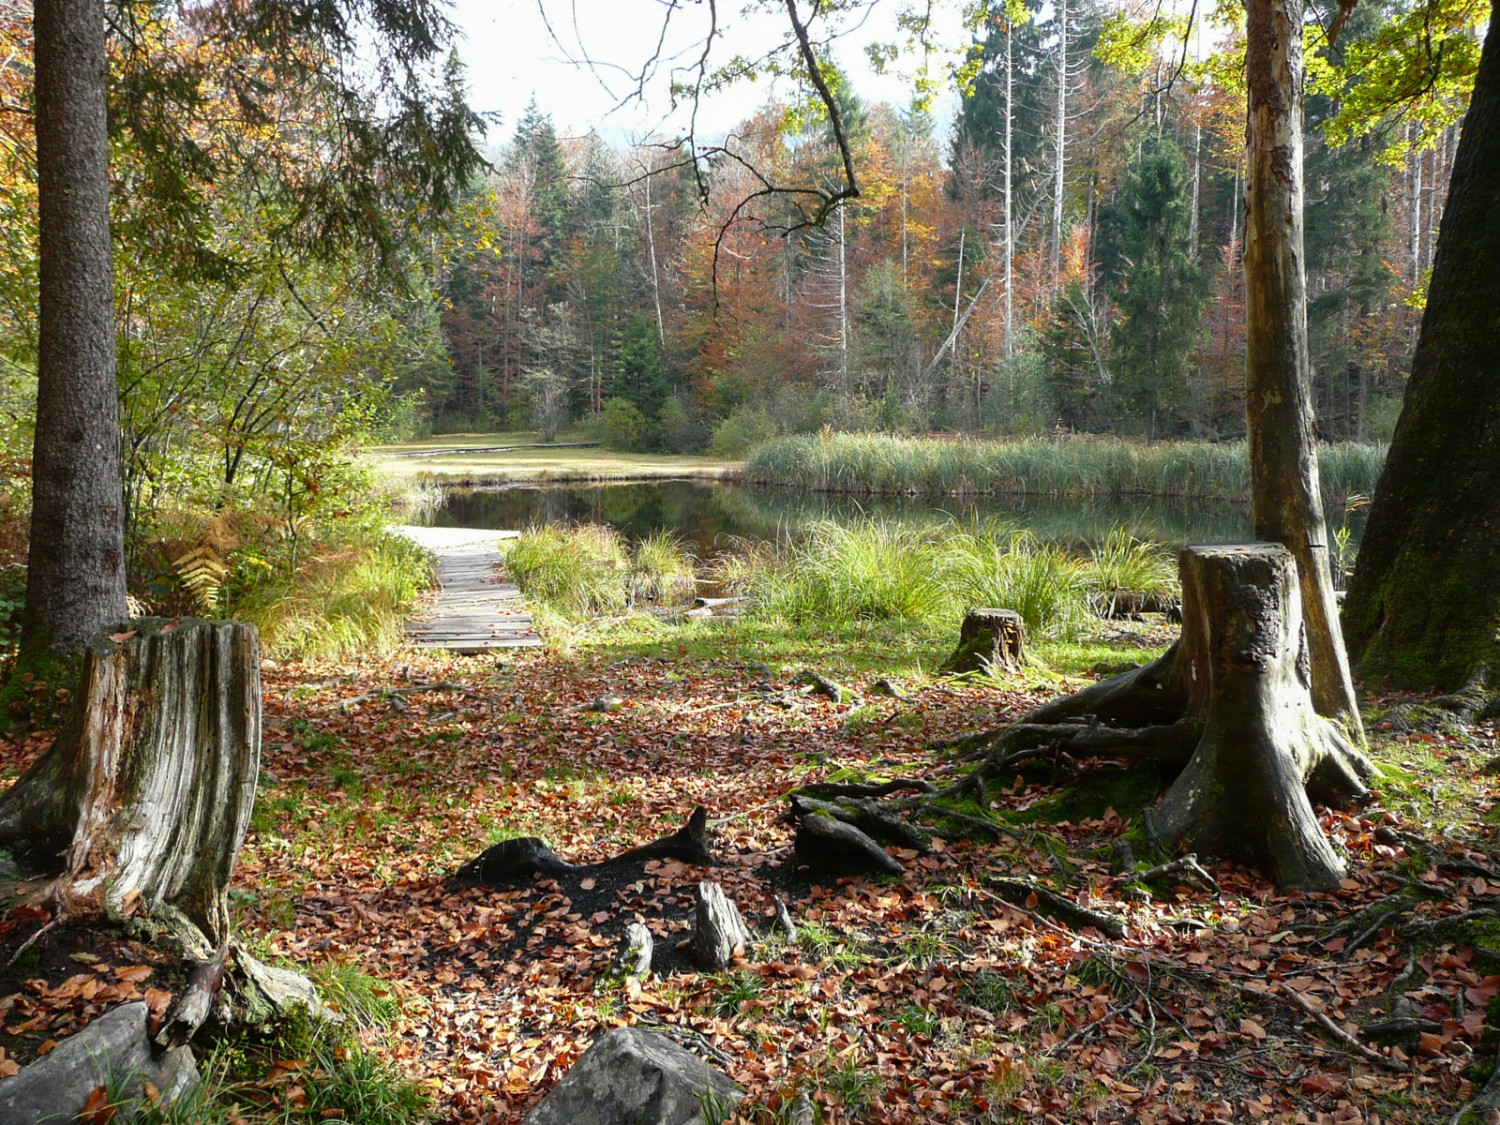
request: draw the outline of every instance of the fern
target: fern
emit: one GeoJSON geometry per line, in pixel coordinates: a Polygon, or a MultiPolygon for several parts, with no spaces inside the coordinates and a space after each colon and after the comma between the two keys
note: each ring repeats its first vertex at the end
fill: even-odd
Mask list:
{"type": "Polygon", "coordinates": [[[173,565],[184,587],[189,593],[200,610],[209,615],[217,614],[220,605],[224,584],[228,571],[227,563],[211,545],[206,544],[191,550],[173,561],[173,565]]]}

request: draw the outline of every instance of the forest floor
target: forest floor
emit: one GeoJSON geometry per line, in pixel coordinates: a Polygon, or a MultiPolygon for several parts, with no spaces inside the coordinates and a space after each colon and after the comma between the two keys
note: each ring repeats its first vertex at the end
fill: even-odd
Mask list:
{"type": "Polygon", "coordinates": [[[638,480],[691,477],[719,478],[736,472],[738,464],[711,457],[657,453],[631,453],[605,449],[581,434],[561,434],[556,443],[543,443],[534,431],[490,434],[456,434],[370,449],[369,454],[381,473],[399,480],[418,478],[454,485],[478,486],[543,481],[638,480]]]}
{"type": "MultiPolygon", "coordinates": [[[[774,640],[733,622],[700,622],[554,651],[467,658],[408,654],[397,660],[265,667],[266,736],[260,801],[232,892],[244,935],[259,952],[297,964],[351,963],[386,981],[405,1006],[382,1049],[425,1082],[441,1122],[517,1122],[601,1031],[626,1024],[656,1027],[710,1058],[750,1089],[742,1121],[780,1122],[797,1091],[811,1092],[826,1122],[1437,1122],[1468,1100],[1497,1044],[1487,1019],[1500,979],[1500,853],[1494,820],[1496,730],[1398,737],[1377,727],[1377,758],[1389,767],[1378,804],[1355,814],[1324,812],[1323,827],[1350,854],[1350,877],[1332,894],[1281,895],[1252,869],[1211,862],[1218,893],[1193,884],[1122,885],[1110,872],[1114,841],[1159,790],[1163,779],[1118,768],[1048,764],[991,796],[1015,834],[1001,843],[948,840],[932,857],[900,852],[906,879],[799,879],[781,814],[787,789],[826,777],[953,776],[956,765],[933,741],[1002,722],[1079,680],[1028,673],[1007,681],[926,679],[893,630],[817,641],[774,640]],[[720,865],[707,870],[658,861],[627,886],[454,888],[448,878],[462,862],[509,835],[542,835],[565,859],[596,860],[671,832],[700,803],[714,819],[720,865]],[[758,935],[771,934],[772,889],[787,900],[802,932],[794,945],[769,936],[729,973],[676,972],[624,986],[609,973],[626,922],[645,921],[667,952],[687,934],[694,887],[704,877],[720,881],[758,935]],[[999,901],[989,880],[1022,874],[1126,922],[1117,941],[999,901]],[[800,689],[795,673],[808,665],[852,685],[862,697],[840,704],[800,689]],[[1393,1041],[1363,1029],[1395,1014],[1414,1021],[1393,1041]],[[881,675],[895,679],[905,701],[867,690],[881,675]],[[1405,913],[1358,912],[1404,902],[1405,913]],[[615,710],[588,705],[612,694],[615,710]]],[[[23,1014],[57,1037],[90,1008],[45,973],[0,1011],[9,1032],[23,1014]]],[[[9,777],[46,742],[0,745],[9,777]]],[[[95,984],[124,994],[150,985],[129,971],[95,984]]],[[[1160,628],[1122,642],[1131,654],[1165,639],[1160,628]]]]}

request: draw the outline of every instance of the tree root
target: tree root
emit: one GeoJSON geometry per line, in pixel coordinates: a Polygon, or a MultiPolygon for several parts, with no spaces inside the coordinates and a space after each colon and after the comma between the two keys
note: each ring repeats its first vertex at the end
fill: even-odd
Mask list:
{"type": "Polygon", "coordinates": [[[1117,916],[1083,907],[1062,895],[1031,880],[991,876],[984,883],[1001,899],[1009,904],[1059,919],[1075,929],[1092,927],[1116,940],[1123,939],[1126,929],[1124,921],[1117,916]]]}

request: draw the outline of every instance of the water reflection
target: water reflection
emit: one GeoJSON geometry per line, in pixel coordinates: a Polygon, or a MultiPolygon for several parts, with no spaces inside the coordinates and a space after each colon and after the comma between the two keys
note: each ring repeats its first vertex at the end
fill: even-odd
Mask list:
{"type": "MultiPolygon", "coordinates": [[[[1249,507],[1193,505],[1141,498],[1119,502],[1040,501],[1002,498],[885,498],[856,500],[850,497],[756,489],[741,484],[687,480],[590,485],[575,484],[451,491],[433,521],[441,526],[516,529],[539,523],[604,522],[634,538],[661,529],[672,529],[695,553],[704,558],[731,546],[735,538],[765,539],[795,535],[810,521],[826,518],[847,520],[870,514],[915,523],[1001,519],[1053,541],[1079,543],[1097,540],[1121,524],[1140,537],[1175,547],[1190,542],[1238,541],[1252,537],[1249,507]]],[[[1347,520],[1355,542],[1362,528],[1363,511],[1348,515],[1330,513],[1335,530],[1347,520]]]]}

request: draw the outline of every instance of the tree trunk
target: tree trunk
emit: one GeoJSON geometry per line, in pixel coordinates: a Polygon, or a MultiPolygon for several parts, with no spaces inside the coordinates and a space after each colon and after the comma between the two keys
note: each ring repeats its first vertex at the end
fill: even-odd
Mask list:
{"type": "Polygon", "coordinates": [[[261,703],[257,633],[244,624],[190,620],[143,619],[95,637],[86,648],[82,682],[58,739],[0,800],[0,844],[23,844],[38,859],[61,869],[56,886],[61,909],[70,916],[125,915],[172,906],[196,926],[211,947],[221,947],[231,933],[226,892],[251,815],[259,767],[261,703]]]}
{"type": "Polygon", "coordinates": [[[1179,776],[1148,820],[1153,833],[1163,845],[1243,858],[1265,870],[1283,889],[1329,887],[1343,875],[1342,864],[1321,833],[1309,802],[1309,792],[1329,802],[1348,803],[1365,797],[1374,767],[1316,707],[1311,692],[1311,667],[1298,570],[1293,556],[1279,543],[1185,548],[1180,557],[1184,627],[1180,641],[1157,661],[1036,709],[1002,737],[1000,747],[977,772],[977,785],[1013,775],[1015,762],[1038,752],[1022,745],[1058,747],[1076,756],[1106,756],[1182,767],[1179,776]]]}
{"type": "Polygon", "coordinates": [[[1500,428],[1500,170],[1500,2],[1495,2],[1471,100],[1454,159],[1450,192],[1439,230],[1432,278],[1403,407],[1375,497],[1344,611],[1351,645],[1363,675],[1387,675],[1402,686],[1458,688],[1481,664],[1500,669],[1500,428]]]}
{"type": "Polygon", "coordinates": [[[1247,316],[1247,422],[1255,537],[1285,544],[1297,561],[1311,658],[1312,694],[1319,713],[1362,733],[1335,602],[1318,475],[1307,334],[1305,261],[1303,251],[1302,44],[1303,0],[1251,0],[1247,5],[1246,69],[1248,84],[1245,269],[1247,316]]]}
{"type": "Polygon", "coordinates": [[[1308,797],[1309,786],[1337,799],[1362,795],[1370,768],[1333,725],[1319,716],[1310,693],[1308,655],[1297,569],[1291,557],[1276,544],[1185,551],[1182,563],[1185,618],[1179,668],[1188,672],[1189,713],[1201,716],[1204,728],[1191,760],[1149,817],[1150,830],[1162,841],[1220,855],[1236,855],[1254,862],[1282,888],[1330,888],[1344,875],[1344,865],[1319,828],[1308,797]]]}
{"type": "Polygon", "coordinates": [[[48,648],[69,653],[82,651],[94,633],[127,616],[120,465],[105,90],[106,59],[103,12],[92,0],[37,0],[35,7],[35,117],[40,234],[40,299],[37,402],[33,460],[33,497],[26,593],[21,632],[22,664],[30,663],[48,648]]]}

